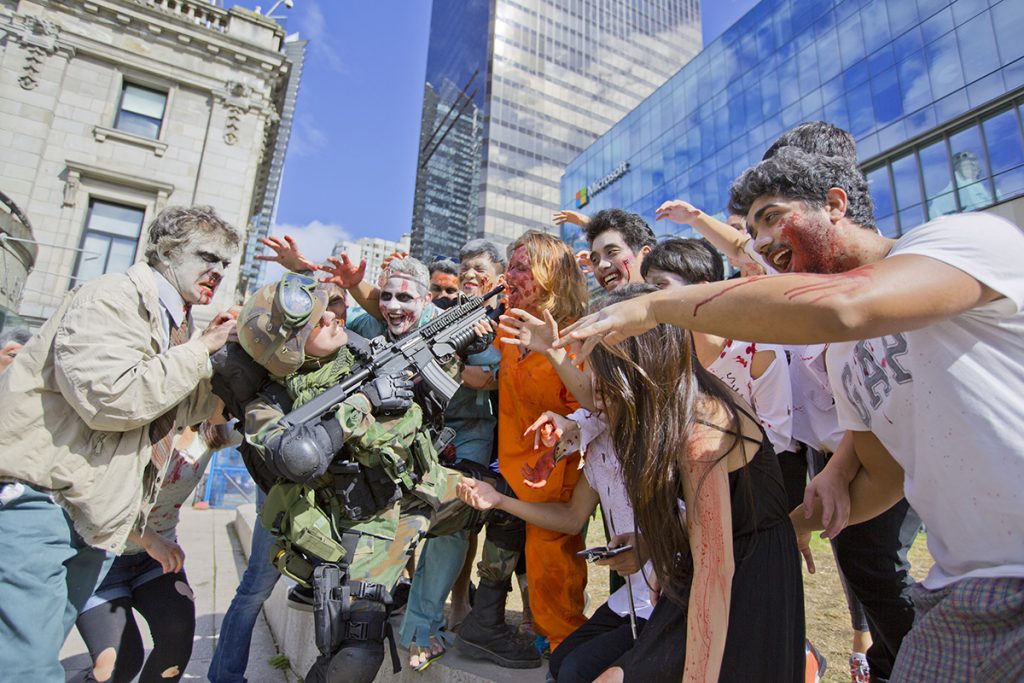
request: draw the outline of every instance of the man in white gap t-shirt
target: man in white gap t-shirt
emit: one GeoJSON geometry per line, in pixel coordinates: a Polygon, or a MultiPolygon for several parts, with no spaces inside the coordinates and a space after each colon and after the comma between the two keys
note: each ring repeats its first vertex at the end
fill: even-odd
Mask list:
{"type": "MultiPolygon", "coordinates": [[[[1024,233],[1012,223],[985,214],[964,214],[927,223],[896,241],[876,232],[866,180],[852,161],[785,149],[741,175],[731,189],[730,210],[746,215],[760,253],[782,274],[664,291],[608,307],[563,330],[563,343],[584,339],[583,357],[601,339],[611,343],[664,322],[711,334],[792,344],[829,342],[828,367],[842,426],[854,432],[856,462],[833,462],[813,485],[831,514],[849,485],[850,522],[860,522],[884,511],[904,494],[925,523],[935,566],[915,592],[917,622],[903,643],[890,681],[1006,681],[1024,678],[1024,385],[1024,233]]],[[[808,520],[800,508],[792,515],[799,532],[823,527],[818,506],[808,520]]]]}

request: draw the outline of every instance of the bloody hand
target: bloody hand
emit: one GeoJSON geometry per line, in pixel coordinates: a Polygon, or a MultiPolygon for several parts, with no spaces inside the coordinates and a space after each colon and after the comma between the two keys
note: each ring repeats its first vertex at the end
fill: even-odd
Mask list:
{"type": "Polygon", "coordinates": [[[551,449],[542,454],[534,466],[524,465],[521,470],[524,478],[524,483],[531,488],[543,488],[547,483],[548,478],[553,470],[555,465],[554,458],[554,450],[551,449]]]}

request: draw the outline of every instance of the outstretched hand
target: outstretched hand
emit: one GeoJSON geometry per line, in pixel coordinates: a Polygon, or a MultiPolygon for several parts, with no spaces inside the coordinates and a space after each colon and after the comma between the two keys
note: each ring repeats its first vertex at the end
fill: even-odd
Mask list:
{"type": "Polygon", "coordinates": [[[556,445],[566,432],[578,431],[577,423],[553,411],[546,411],[524,431],[524,437],[534,433],[534,449],[538,450],[542,444],[546,448],[552,448],[556,445]]]}
{"type": "Polygon", "coordinates": [[[503,496],[495,490],[493,486],[485,482],[467,477],[462,477],[456,487],[456,493],[461,500],[475,509],[484,511],[496,508],[500,505],[503,496]]]}
{"type": "Polygon", "coordinates": [[[289,235],[285,235],[281,238],[271,236],[258,240],[263,244],[273,250],[274,254],[261,254],[254,257],[258,260],[274,262],[291,271],[316,271],[321,269],[320,265],[314,263],[302,254],[295,240],[289,235]]]}
{"type": "Polygon", "coordinates": [[[502,342],[542,353],[551,349],[558,337],[558,327],[556,322],[549,311],[543,311],[543,320],[522,309],[515,308],[500,316],[499,329],[510,336],[500,338],[502,342]]]}
{"type": "Polygon", "coordinates": [[[821,534],[823,538],[833,539],[847,526],[850,514],[850,507],[849,482],[827,468],[812,479],[806,486],[803,504],[805,518],[810,519],[816,505],[820,503],[822,510],[821,520],[824,530],[821,534]]]}
{"type": "Polygon", "coordinates": [[[583,345],[575,360],[577,364],[582,363],[589,355],[597,344],[604,342],[609,345],[615,345],[628,337],[640,335],[654,328],[658,323],[654,311],[655,297],[662,296],[667,292],[671,294],[671,290],[663,290],[610,305],[595,313],[585,316],[561,331],[559,338],[555,340],[554,348],[563,348],[577,341],[582,341],[583,345]]]}
{"type": "Polygon", "coordinates": [[[555,224],[560,226],[567,222],[583,227],[589,223],[590,218],[586,215],[576,211],[570,210],[560,210],[552,214],[552,219],[555,224]]]}
{"type": "Polygon", "coordinates": [[[552,448],[543,453],[533,467],[528,464],[522,466],[521,471],[524,478],[524,483],[531,488],[544,488],[555,466],[554,451],[552,448]]]}
{"type": "Polygon", "coordinates": [[[682,200],[671,200],[663,203],[655,212],[656,220],[661,220],[666,219],[675,223],[684,224],[691,224],[701,216],[703,212],[699,209],[691,204],[682,200]]]}
{"type": "Polygon", "coordinates": [[[348,290],[358,286],[364,277],[367,263],[365,259],[361,260],[358,265],[353,263],[345,252],[341,252],[340,259],[336,257],[327,257],[328,264],[319,268],[330,275],[321,279],[321,282],[331,283],[348,290]]]}

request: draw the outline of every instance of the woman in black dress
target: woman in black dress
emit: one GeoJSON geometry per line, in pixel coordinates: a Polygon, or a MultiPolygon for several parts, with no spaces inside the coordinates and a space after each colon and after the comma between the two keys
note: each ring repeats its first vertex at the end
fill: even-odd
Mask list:
{"type": "MultiPolygon", "coordinates": [[[[612,347],[598,346],[590,357],[595,387],[602,397],[642,540],[653,562],[663,596],[634,647],[597,680],[602,681],[646,681],[799,683],[804,675],[804,616],[800,561],[777,460],[749,406],[696,362],[690,333],[666,324],[612,347]]],[[[610,296],[618,301],[652,290],[637,284],[610,296]]]]}

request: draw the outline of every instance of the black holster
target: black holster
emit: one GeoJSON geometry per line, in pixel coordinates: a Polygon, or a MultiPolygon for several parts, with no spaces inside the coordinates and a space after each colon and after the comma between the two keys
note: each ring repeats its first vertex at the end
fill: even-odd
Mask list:
{"type": "MultiPolygon", "coordinates": [[[[329,563],[317,565],[313,574],[314,598],[314,624],[316,645],[322,656],[329,658],[344,646],[345,642],[364,641],[384,643],[385,638],[389,641],[391,656],[395,674],[401,669],[394,637],[389,619],[392,602],[391,595],[383,585],[361,581],[348,581],[347,567],[329,563]],[[384,610],[377,611],[351,611],[352,600],[365,600],[383,604],[384,610]]],[[[356,544],[352,543],[352,548],[345,558],[350,558],[356,544]]]]}

